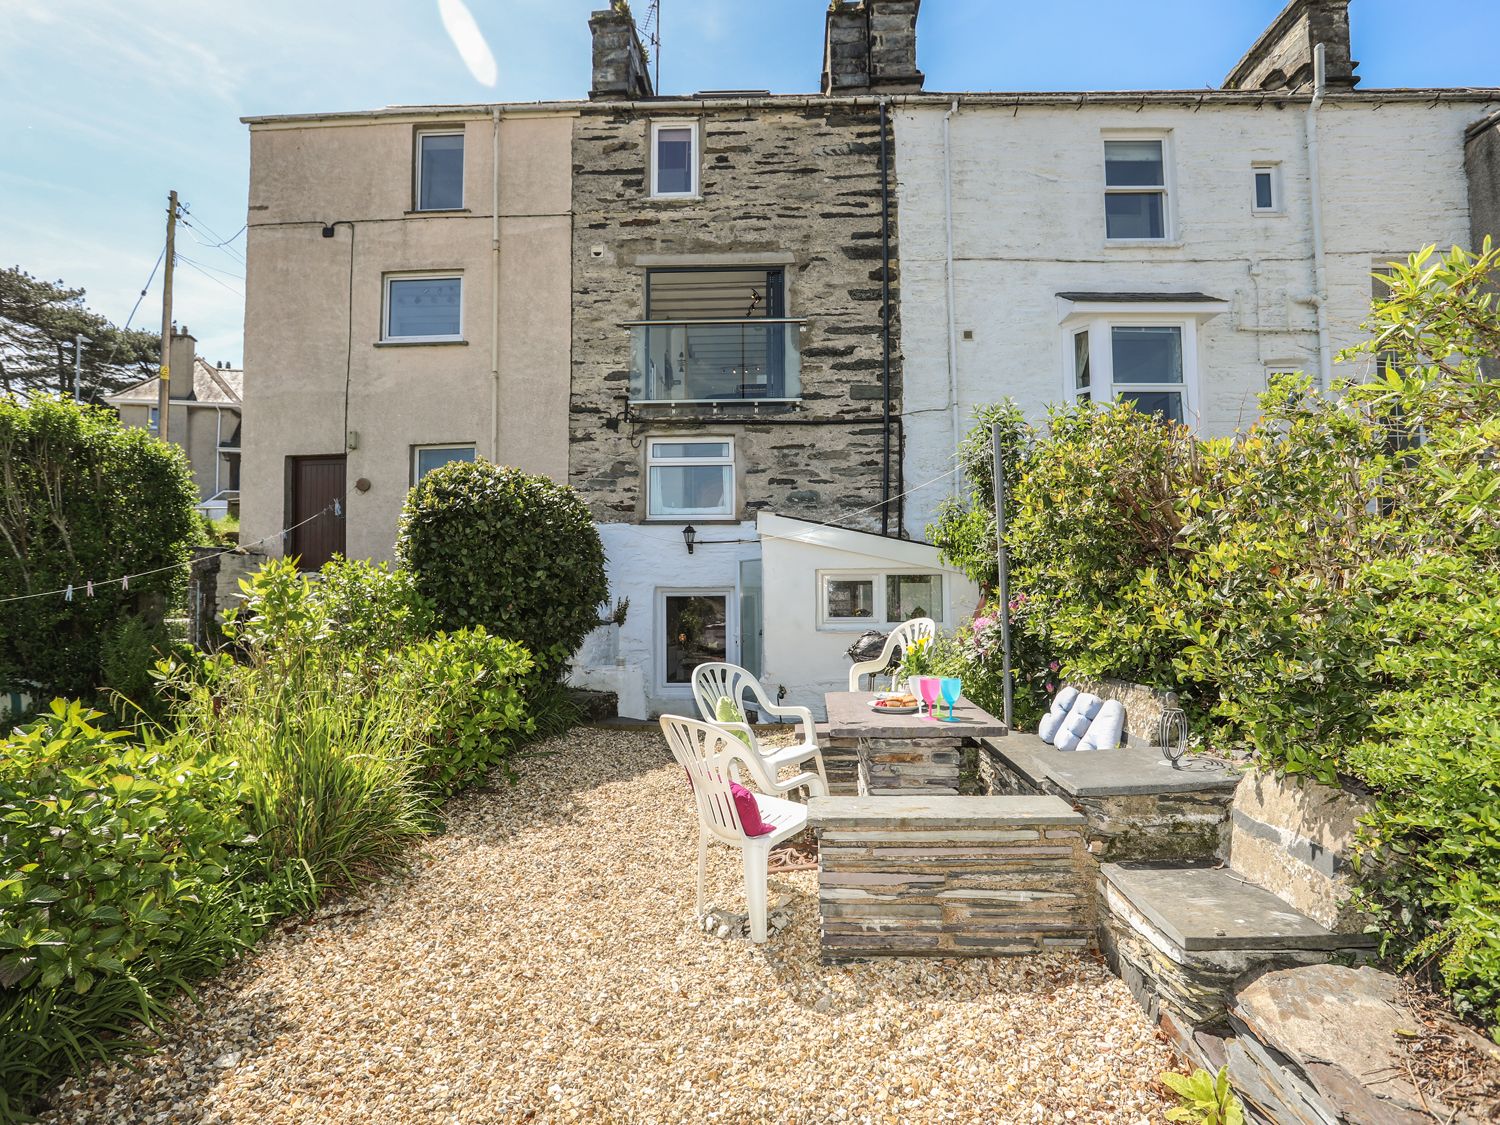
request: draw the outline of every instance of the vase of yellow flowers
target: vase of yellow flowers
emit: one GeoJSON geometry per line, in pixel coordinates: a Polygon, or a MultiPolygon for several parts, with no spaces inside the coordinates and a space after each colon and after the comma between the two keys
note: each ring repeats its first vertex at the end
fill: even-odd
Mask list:
{"type": "Polygon", "coordinates": [[[914,640],[904,647],[896,673],[894,686],[899,690],[904,687],[907,692],[914,694],[914,678],[932,675],[935,669],[935,664],[931,638],[921,637],[914,640]]]}

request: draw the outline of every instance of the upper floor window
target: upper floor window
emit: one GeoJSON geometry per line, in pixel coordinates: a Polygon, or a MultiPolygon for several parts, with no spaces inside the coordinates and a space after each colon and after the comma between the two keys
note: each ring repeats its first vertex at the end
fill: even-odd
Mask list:
{"type": "Polygon", "coordinates": [[[472,462],[477,458],[474,444],[461,444],[459,445],[421,445],[412,447],[412,481],[413,485],[419,482],[429,473],[438,468],[455,461],[472,462]]]}
{"type": "Polygon", "coordinates": [[[699,193],[698,128],[695,121],[658,121],[650,125],[650,192],[653,197],[672,198],[695,198],[699,193]]]}
{"type": "Polygon", "coordinates": [[[457,275],[390,275],[385,278],[384,310],[382,339],[386,341],[427,342],[457,341],[462,339],[462,277],[457,275]]]}
{"type": "Polygon", "coordinates": [[[1110,240],[1165,240],[1169,237],[1170,216],[1168,204],[1167,149],[1165,137],[1109,139],[1105,141],[1105,197],[1106,237],[1110,240]]]}
{"type": "Polygon", "coordinates": [[[732,437],[647,438],[647,517],[654,519],[672,519],[714,517],[732,518],[735,514],[734,461],[732,437]]]}
{"type": "Polygon", "coordinates": [[[1280,176],[1280,165],[1273,163],[1257,163],[1252,166],[1252,186],[1253,190],[1252,209],[1257,214],[1274,214],[1282,211],[1280,176]]]}
{"type": "Polygon", "coordinates": [[[654,269],[646,273],[645,319],[631,324],[634,352],[630,389],[632,401],[665,402],[796,399],[800,394],[800,323],[786,316],[785,277],[781,268],[654,269]]]}
{"type": "Polygon", "coordinates": [[[1191,357],[1196,343],[1195,325],[1190,321],[1175,324],[1115,323],[1100,319],[1072,333],[1071,396],[1077,401],[1131,401],[1139,411],[1156,414],[1178,424],[1187,422],[1194,414],[1196,371],[1191,357]]]}
{"type": "Polygon", "coordinates": [[[455,210],[463,208],[464,135],[462,131],[423,130],[417,133],[416,183],[415,188],[416,210],[455,210]]]}

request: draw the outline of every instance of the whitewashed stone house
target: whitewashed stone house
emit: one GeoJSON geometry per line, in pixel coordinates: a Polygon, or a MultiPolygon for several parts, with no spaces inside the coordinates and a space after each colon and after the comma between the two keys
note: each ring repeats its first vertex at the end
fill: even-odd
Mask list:
{"type": "MultiPolygon", "coordinates": [[[[907,102],[895,110],[899,183],[907,480],[920,483],[946,472],[975,406],[1010,396],[1038,423],[1051,403],[1125,396],[1213,435],[1227,434],[1257,417],[1256,397],[1273,372],[1301,370],[1325,382],[1356,373],[1332,364],[1336,351],[1359,340],[1378,266],[1429,244],[1469,244],[1471,193],[1463,172],[1465,129],[1500,105],[1500,89],[1388,90],[1360,87],[1349,52],[1348,0],[1293,0],[1216,90],[966,94],[907,102]],[[1317,87],[1315,55],[1323,45],[1324,87],[1317,87]]],[[[957,481],[910,496],[906,524],[918,535],[957,481]]]]}

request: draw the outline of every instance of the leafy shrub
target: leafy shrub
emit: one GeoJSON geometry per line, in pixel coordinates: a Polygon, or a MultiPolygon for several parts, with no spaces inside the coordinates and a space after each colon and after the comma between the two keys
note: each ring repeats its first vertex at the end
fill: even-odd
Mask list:
{"type": "Polygon", "coordinates": [[[0,681],[22,679],[42,684],[46,693],[91,697],[99,682],[101,642],[112,622],[143,612],[158,620],[165,605],[185,586],[190,548],[198,533],[197,496],[185,455],[179,447],[159,441],[142,429],[124,429],[114,411],[41,395],[25,405],[0,397],[0,584],[0,592],[22,594],[77,586],[72,602],[56,595],[0,604],[0,681]],[[101,584],[126,572],[142,574],[124,591],[118,583],[101,584]],[[82,584],[96,581],[92,598],[82,584]]]}
{"type": "Polygon", "coordinates": [[[413,687],[415,698],[421,699],[425,718],[419,762],[419,776],[437,795],[448,796],[482,777],[490,768],[505,763],[521,739],[535,730],[535,722],[528,714],[526,691],[534,664],[522,645],[489,635],[481,626],[414,643],[401,651],[399,660],[400,676],[413,687]]]}
{"type": "Polygon", "coordinates": [[[599,618],[599,608],[608,596],[603,546],[586,506],[571,489],[542,477],[485,462],[453,462],[427,475],[409,494],[398,531],[397,552],[404,566],[413,573],[417,590],[434,604],[439,626],[451,630],[482,624],[492,634],[523,643],[543,673],[557,675],[599,618]]]}
{"type": "Polygon", "coordinates": [[[114,1039],[135,1019],[152,1026],[164,1016],[169,1000],[195,977],[215,971],[253,938],[257,920],[235,896],[236,870],[247,862],[238,852],[247,844],[232,766],[224,759],[163,745],[144,746],[94,725],[102,715],[58,700],[41,720],[11,735],[0,749],[0,986],[0,1116],[19,1113],[55,1077],[131,1045],[114,1039]]]}
{"type": "Polygon", "coordinates": [[[1178,1098],[1180,1104],[1167,1110],[1166,1116],[1169,1121],[1194,1123],[1194,1125],[1244,1125],[1245,1119],[1243,1105],[1230,1087],[1227,1065],[1214,1074],[1200,1068],[1190,1076],[1173,1073],[1162,1074],[1161,1080],[1178,1098]]]}
{"type": "Polygon", "coordinates": [[[183,698],[178,708],[179,736],[239,762],[246,821],[275,866],[301,865],[318,891],[347,888],[404,866],[406,848],[432,825],[431,809],[416,780],[425,721],[421,696],[376,665],[357,672],[310,643],[300,642],[269,653],[253,648],[246,663],[236,664],[226,655],[204,659],[192,674],[179,667],[172,677],[183,698]]]}
{"type": "MultiPolygon", "coordinates": [[[[1492,1024],[1500,1020],[1500,677],[1500,385],[1483,377],[1479,360],[1500,353],[1500,316],[1493,287],[1500,256],[1488,242],[1477,255],[1456,249],[1437,261],[1431,248],[1387,270],[1388,296],[1373,306],[1370,340],[1341,357],[1370,362],[1368,377],[1320,395],[1304,377],[1280,378],[1261,399],[1262,421],[1232,438],[1206,441],[1123,407],[1074,407],[1054,413],[1046,437],[1026,433],[1007,408],[995,408],[1020,466],[1010,533],[1019,653],[1029,642],[1061,662],[1063,674],[1113,674],[1180,691],[1199,729],[1216,744],[1248,746],[1262,767],[1373,789],[1375,812],[1362,824],[1361,899],[1380,921],[1386,951],[1404,963],[1434,964],[1461,1010],[1492,1024]]],[[[974,487],[969,504],[946,507],[931,532],[947,558],[982,580],[994,572],[993,521],[988,494],[988,430],[981,426],[964,443],[964,465],[974,487]]],[[[980,632],[972,626],[959,639],[961,664],[979,692],[986,690],[980,632]]]]}
{"type": "Polygon", "coordinates": [[[336,558],[325,564],[314,578],[302,573],[291,559],[269,559],[253,576],[240,582],[245,597],[230,617],[230,632],[237,641],[265,652],[317,645],[342,654],[394,651],[412,640],[430,635],[434,628],[432,608],[417,591],[410,572],[366,561],[336,558]]]}
{"type": "Polygon", "coordinates": [[[138,721],[159,722],[165,718],[165,705],[157,690],[157,682],[153,674],[156,665],[172,653],[172,643],[164,623],[138,615],[132,615],[120,619],[110,626],[101,644],[100,681],[104,696],[104,703],[117,718],[127,723],[138,721]]]}

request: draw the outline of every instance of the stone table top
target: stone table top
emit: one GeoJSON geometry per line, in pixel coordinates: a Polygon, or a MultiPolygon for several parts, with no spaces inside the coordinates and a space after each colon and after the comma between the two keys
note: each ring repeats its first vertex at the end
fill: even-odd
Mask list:
{"type": "MultiPolygon", "coordinates": [[[[836,738],[879,739],[979,738],[1005,735],[1005,724],[964,697],[960,698],[954,710],[959,722],[936,721],[919,714],[888,714],[875,711],[868,705],[875,695],[868,692],[830,692],[825,695],[828,735],[836,738]]],[[[946,713],[946,704],[940,706],[939,713],[946,713]]]]}
{"type": "Polygon", "coordinates": [[[1115,750],[1061,752],[1034,734],[1013,732],[1006,737],[988,739],[985,744],[1013,770],[1038,787],[1047,780],[1067,795],[1074,798],[1204,792],[1232,792],[1242,776],[1240,769],[1188,754],[1175,770],[1159,748],[1134,741],[1115,750]]]}

